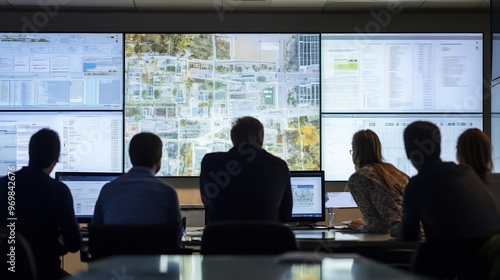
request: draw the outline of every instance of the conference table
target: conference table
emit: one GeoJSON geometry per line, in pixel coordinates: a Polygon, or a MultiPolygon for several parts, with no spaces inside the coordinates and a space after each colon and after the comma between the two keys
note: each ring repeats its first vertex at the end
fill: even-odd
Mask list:
{"type": "Polygon", "coordinates": [[[330,229],[314,230],[306,230],[294,229],[293,231],[301,249],[307,251],[311,249],[311,246],[322,246],[325,248],[337,248],[351,246],[367,246],[386,245],[390,245],[410,247],[415,246],[418,242],[412,241],[410,242],[393,239],[388,233],[381,234],[371,233],[361,233],[349,230],[330,229]]]}
{"type": "Polygon", "coordinates": [[[81,280],[137,279],[177,279],[210,280],[214,279],[221,280],[247,279],[256,280],[277,279],[281,280],[294,279],[314,280],[318,279],[385,279],[411,280],[426,279],[417,275],[382,264],[356,254],[324,254],[316,252],[294,252],[276,256],[228,256],[206,255],[162,255],[140,256],[117,256],[93,262],[87,271],[79,273],[70,279],[81,280]]]}
{"type": "MultiPolygon", "coordinates": [[[[417,244],[417,242],[402,241],[396,240],[388,234],[358,233],[354,231],[338,229],[306,229],[297,228],[293,229],[300,251],[322,251],[330,253],[339,252],[346,252],[353,248],[387,247],[392,248],[400,248],[413,249],[417,244]]],[[[183,242],[185,246],[199,252],[201,243],[201,239],[203,232],[203,227],[192,227],[187,229],[187,242],[185,239],[183,242]]]]}
{"type": "MultiPolygon", "coordinates": [[[[413,251],[419,242],[417,241],[406,241],[396,240],[387,234],[360,233],[353,231],[342,229],[314,229],[294,228],[293,231],[297,241],[298,247],[301,252],[318,252],[331,254],[336,253],[355,253],[382,263],[407,269],[410,268],[411,259],[413,251]]],[[[194,252],[199,252],[201,245],[201,237],[204,229],[192,227],[187,229],[188,241],[184,241],[185,248],[191,249],[194,252]]]]}

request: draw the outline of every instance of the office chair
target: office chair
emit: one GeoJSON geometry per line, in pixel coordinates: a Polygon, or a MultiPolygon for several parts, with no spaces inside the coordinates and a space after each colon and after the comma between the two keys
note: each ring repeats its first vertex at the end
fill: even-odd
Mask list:
{"type": "Polygon", "coordinates": [[[482,276],[485,275],[484,266],[480,257],[480,251],[486,242],[486,238],[461,238],[459,239],[448,239],[428,241],[419,243],[415,249],[411,264],[411,271],[425,276],[437,279],[486,279],[482,276]]]}
{"type": "Polygon", "coordinates": [[[15,244],[9,243],[10,230],[5,227],[0,227],[0,251],[3,257],[7,258],[4,263],[7,262],[7,264],[0,275],[2,275],[1,279],[11,279],[34,280],[38,280],[38,273],[35,258],[31,249],[31,247],[26,238],[18,231],[15,232],[15,244]],[[7,268],[12,266],[8,262],[10,258],[7,254],[10,254],[10,247],[15,245],[14,258],[15,272],[8,271],[7,268]]]}
{"type": "Polygon", "coordinates": [[[500,233],[496,233],[491,236],[482,247],[479,252],[479,259],[483,265],[482,270],[484,272],[483,279],[492,280],[496,279],[500,279],[500,233]]]}
{"type": "Polygon", "coordinates": [[[284,225],[276,222],[260,221],[227,221],[223,222],[214,222],[207,225],[204,230],[201,243],[201,254],[226,254],[257,255],[275,255],[284,253],[288,251],[297,251],[298,249],[294,234],[291,229],[284,225]]]}
{"type": "Polygon", "coordinates": [[[179,254],[184,252],[181,248],[181,233],[180,224],[144,224],[126,225],[92,224],[88,224],[89,240],[88,246],[89,260],[91,261],[114,255],[162,254],[179,254]]]}

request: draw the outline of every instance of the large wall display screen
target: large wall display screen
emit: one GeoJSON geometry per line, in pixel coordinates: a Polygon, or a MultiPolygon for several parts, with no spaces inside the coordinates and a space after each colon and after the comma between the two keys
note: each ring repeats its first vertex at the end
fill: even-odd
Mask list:
{"type": "Polygon", "coordinates": [[[497,84],[491,88],[491,141],[493,148],[493,166],[495,172],[500,172],[500,84],[497,84]]]}
{"type": "Polygon", "coordinates": [[[123,34],[71,33],[0,33],[0,110],[111,110],[123,110],[123,34]]]}
{"type": "Polygon", "coordinates": [[[500,83],[500,33],[493,33],[492,36],[492,53],[491,76],[493,83],[497,84],[500,83]]]}
{"type": "Polygon", "coordinates": [[[322,112],[477,112],[482,112],[483,61],[483,39],[481,33],[465,34],[458,33],[448,34],[381,34],[322,34],[321,46],[322,50],[321,68],[322,80],[322,112]]]}
{"type": "Polygon", "coordinates": [[[59,159],[52,173],[59,171],[123,172],[123,113],[103,111],[95,112],[75,112],[71,111],[59,112],[0,112],[0,149],[1,153],[0,162],[0,175],[6,174],[10,166],[14,166],[18,169],[28,165],[29,158],[28,153],[29,140],[34,133],[43,128],[50,128],[58,133],[61,143],[61,151],[59,159]]]}
{"type": "Polygon", "coordinates": [[[500,172],[500,0],[493,0],[490,2],[491,8],[491,25],[492,47],[491,74],[491,115],[491,140],[493,147],[493,156],[494,172],[500,172]]]}
{"type": "Polygon", "coordinates": [[[404,154],[403,129],[410,123],[417,120],[425,120],[433,122],[440,128],[442,135],[442,159],[456,162],[456,141],[460,133],[469,127],[483,128],[483,33],[378,33],[376,34],[321,34],[321,103],[322,127],[321,141],[322,145],[321,156],[322,168],[325,172],[325,179],[331,181],[345,181],[355,171],[350,153],[352,137],[355,132],[362,129],[371,129],[377,133],[382,143],[382,152],[386,161],[393,164],[409,175],[415,175],[416,171],[404,154]]]}
{"type": "MultiPolygon", "coordinates": [[[[320,98],[320,38],[319,34],[125,34],[125,146],[137,132],[152,132],[160,136],[164,144],[162,168],[156,175],[163,176],[199,176],[201,159],[206,153],[229,150],[232,146],[229,136],[231,126],[238,117],[250,115],[258,118],[265,126],[265,149],[286,161],[292,170],[316,170],[320,168],[319,136],[320,120],[319,114],[320,98]]],[[[126,154],[125,171],[132,167],[126,154]]]]}
{"type": "Polygon", "coordinates": [[[329,114],[322,117],[322,167],[327,175],[326,180],[333,181],[346,181],[355,170],[349,151],[353,148],[351,144],[354,133],[360,130],[371,129],[378,135],[382,145],[382,154],[385,161],[391,163],[410,176],[416,175],[416,170],[407,158],[404,147],[403,134],[405,127],[415,121],[420,120],[429,121],[437,125],[441,134],[441,158],[446,161],[456,161],[456,142],[460,134],[468,128],[482,128],[483,119],[481,114],[366,114],[329,114]]]}
{"type": "Polygon", "coordinates": [[[492,113],[491,116],[491,140],[493,147],[493,153],[492,157],[493,163],[493,171],[498,173],[499,171],[500,173],[500,112],[496,112],[498,113],[492,113]]]}

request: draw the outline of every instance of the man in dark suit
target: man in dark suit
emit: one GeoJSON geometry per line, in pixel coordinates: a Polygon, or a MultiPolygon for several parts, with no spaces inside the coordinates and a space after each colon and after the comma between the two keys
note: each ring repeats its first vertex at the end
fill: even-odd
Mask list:
{"type": "Polygon", "coordinates": [[[292,198],[290,178],[290,171],[285,161],[274,156],[262,149],[264,134],[264,129],[260,121],[252,117],[244,117],[237,120],[231,131],[231,139],[234,146],[227,152],[208,153],[201,162],[200,189],[202,200],[205,206],[207,224],[216,221],[243,220],[258,220],[286,222],[291,218],[292,204],[292,198]]]}

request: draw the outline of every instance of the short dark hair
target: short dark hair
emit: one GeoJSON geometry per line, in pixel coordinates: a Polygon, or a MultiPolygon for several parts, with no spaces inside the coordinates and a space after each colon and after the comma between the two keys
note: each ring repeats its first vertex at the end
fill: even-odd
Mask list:
{"type": "Polygon", "coordinates": [[[152,133],[147,132],[143,132],[135,135],[131,140],[129,146],[129,154],[131,162],[133,166],[137,166],[152,167],[162,155],[162,142],[160,138],[156,135],[152,133]]]}
{"type": "Polygon", "coordinates": [[[32,135],[29,142],[29,166],[36,168],[44,169],[48,167],[53,163],[58,161],[60,153],[61,146],[59,137],[57,133],[51,129],[43,128],[32,135]]]}
{"type": "Polygon", "coordinates": [[[264,129],[262,123],[258,119],[248,116],[237,119],[230,132],[231,140],[234,146],[244,143],[254,145],[252,146],[262,147],[263,142],[264,129]]]}
{"type": "Polygon", "coordinates": [[[414,166],[418,169],[424,163],[430,160],[440,159],[441,149],[441,136],[439,128],[433,123],[426,121],[415,121],[406,127],[404,131],[404,143],[407,156],[411,161],[414,166]]]}

